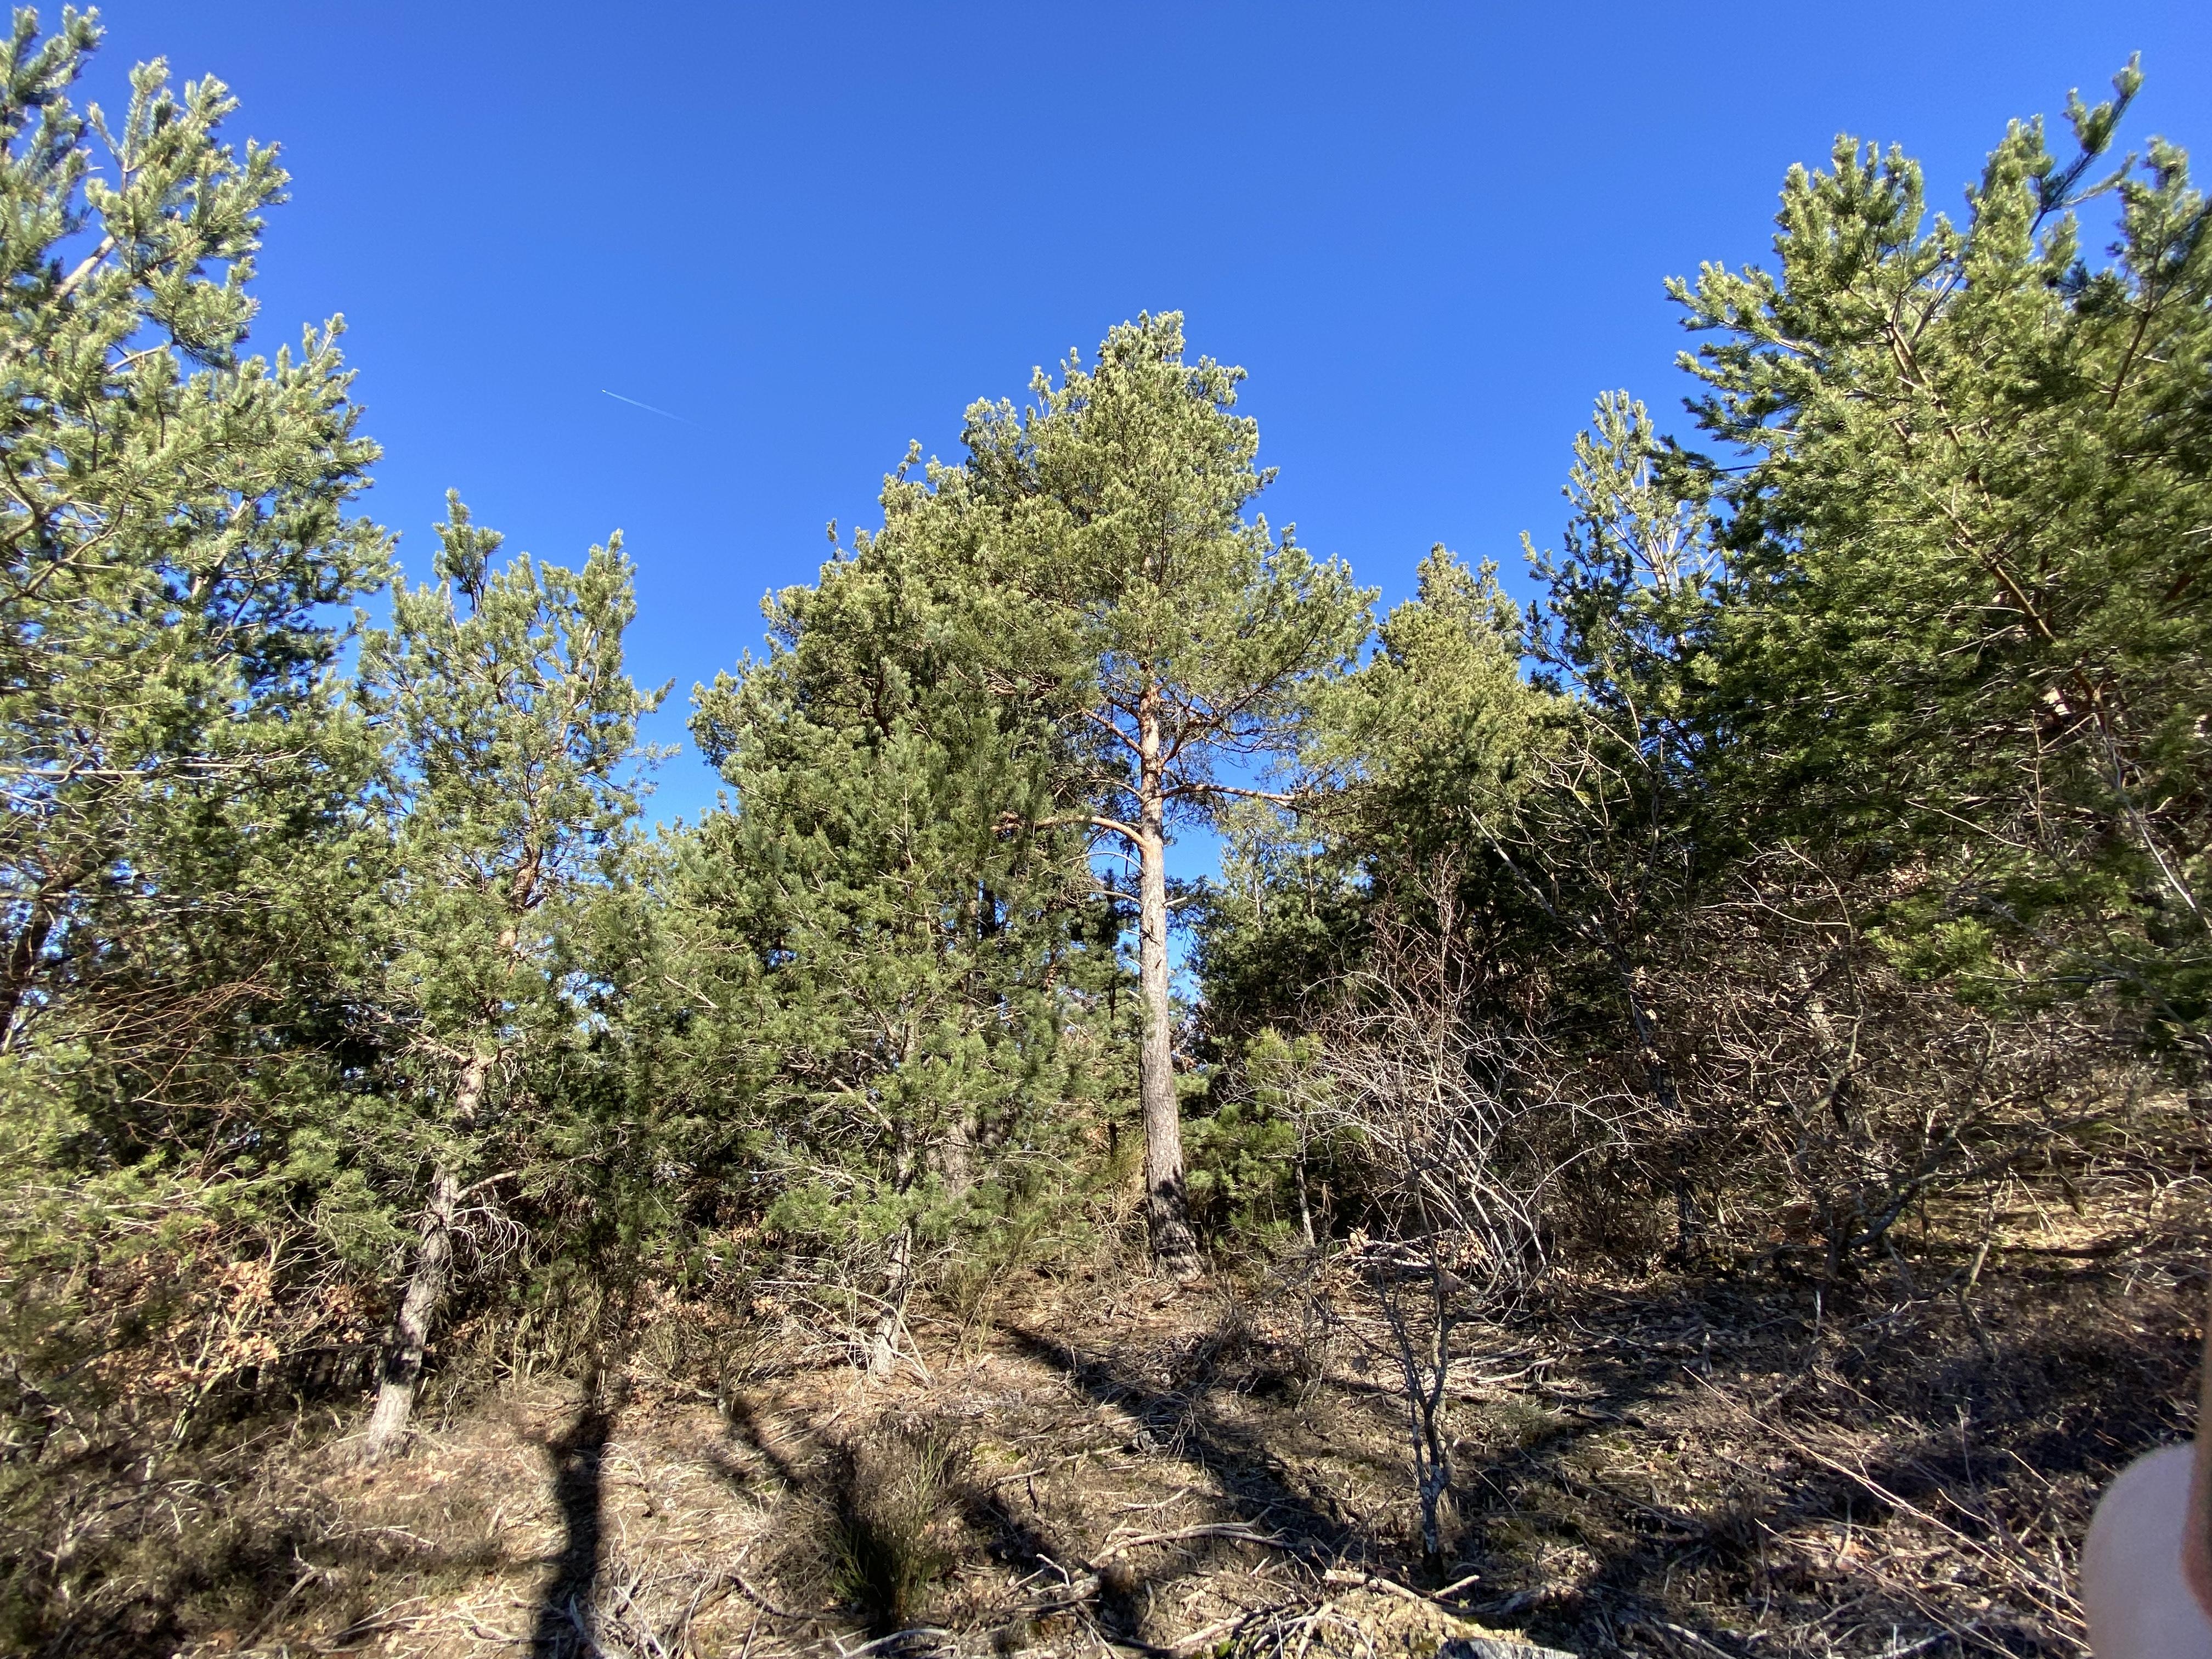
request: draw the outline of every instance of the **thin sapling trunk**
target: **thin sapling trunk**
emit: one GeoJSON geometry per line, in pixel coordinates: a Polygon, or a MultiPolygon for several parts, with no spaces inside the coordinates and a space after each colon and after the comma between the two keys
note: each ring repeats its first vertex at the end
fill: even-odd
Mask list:
{"type": "MultiPolygon", "coordinates": [[[[404,1437],[411,1418],[433,1325],[443,1302],[450,1280],[453,1227],[462,1193],[460,1178],[449,1162],[441,1160],[434,1172],[429,1199],[423,1212],[413,1269],[387,1340],[377,1399],[367,1431],[362,1456],[372,1462],[387,1455],[404,1437]]],[[[465,1127],[474,1121],[489,1077],[490,1063],[482,1058],[471,1060],[463,1071],[456,1097],[456,1120],[465,1127]]]]}

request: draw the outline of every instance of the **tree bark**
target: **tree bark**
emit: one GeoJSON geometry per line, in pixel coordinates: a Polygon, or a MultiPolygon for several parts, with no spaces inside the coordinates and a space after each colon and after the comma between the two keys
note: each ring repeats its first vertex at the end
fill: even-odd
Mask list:
{"type": "Polygon", "coordinates": [[[1676,1213],[1677,1235],[1672,1253],[1677,1261],[1687,1262],[1696,1255],[1701,1231],[1692,1179],[1680,1148],[1688,1128],[1681,1115],[1679,1095],[1668,1065],[1656,1047],[1656,1032],[1637,988],[1635,974],[1625,953],[1616,945],[1612,948],[1615,972],[1625,994],[1648,1084],[1668,1120],[1672,1146],[1670,1182],[1676,1213]]]}
{"type": "MultiPolygon", "coordinates": [[[[414,1267],[386,1344],[377,1400],[368,1426],[362,1455],[372,1462],[387,1455],[404,1437],[411,1417],[433,1323],[445,1295],[450,1274],[453,1224],[461,1194],[460,1177],[449,1163],[441,1161],[434,1173],[430,1197],[423,1212],[414,1267]]],[[[457,1091],[455,1119],[464,1128],[474,1121],[489,1079],[490,1060],[472,1058],[463,1070],[457,1091]]]]}
{"type": "Polygon", "coordinates": [[[896,1362],[898,1340],[904,1328],[904,1310],[911,1284],[912,1227],[903,1224],[893,1239],[886,1270],[884,1298],[870,1344],[867,1362],[868,1375],[878,1379],[890,1375],[896,1362]]]}
{"type": "Polygon", "coordinates": [[[1172,1019],[1167,951],[1164,767],[1157,711],[1148,696],[1139,709],[1139,976],[1144,1019],[1139,1060],[1139,1096],[1146,1136],[1146,1209],[1150,1244],[1156,1266],[1181,1279],[1197,1276],[1200,1265],[1195,1238],[1189,1225],[1179,1110],[1172,1061],[1172,1019]]]}
{"type": "Polygon", "coordinates": [[[441,1164],[434,1175],[431,1196],[424,1210],[414,1268],[386,1345],[378,1398],[368,1423],[362,1455],[372,1462],[386,1455],[404,1436],[410,1419],[434,1315],[443,1298],[450,1273],[453,1224],[459,1197],[459,1179],[449,1167],[441,1164]]]}

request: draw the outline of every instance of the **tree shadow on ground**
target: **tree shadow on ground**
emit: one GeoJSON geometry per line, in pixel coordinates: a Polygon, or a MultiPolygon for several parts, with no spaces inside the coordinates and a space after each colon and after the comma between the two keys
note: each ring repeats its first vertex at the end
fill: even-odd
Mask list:
{"type": "Polygon", "coordinates": [[[2014,1271],[2002,1287],[1984,1286],[1978,1326],[1951,1302],[1866,1276],[1827,1285],[1825,1316],[1809,1289],[1753,1279],[1584,1291],[1551,1322],[1576,1331],[1579,1349],[1559,1365],[1540,1399],[1553,1425],[1542,1434],[1462,1464],[1469,1565],[1485,1576],[1472,1612],[1530,1618],[1531,1633],[1578,1651],[1770,1652],[1828,1651],[1831,1640],[2025,1654],[2073,1651],[2051,1630],[2030,1577],[2045,1577],[2055,1532],[2077,1534],[2088,1498],[2132,1452],[2172,1431],[2193,1353],[2193,1329],[2156,1330],[2167,1292],[2130,1299],[2118,1275],[2095,1267],[2014,1271]],[[1923,1583],[1891,1561],[1953,1557],[1978,1602],[1936,1572],[1923,1583]],[[1838,1566],[1856,1537],[1859,1565],[1838,1566]]]}
{"type": "Polygon", "coordinates": [[[1120,1364],[1103,1354],[1086,1355],[1060,1339],[1015,1326],[1006,1332],[1021,1352],[1060,1371],[1081,1392],[1097,1403],[1118,1406],[1137,1416],[1148,1436],[1169,1455],[1208,1474],[1219,1484],[1237,1518],[1279,1534],[1291,1553],[1319,1559],[1367,1559],[1375,1541],[1345,1522],[1301,1486],[1280,1457],[1250,1428],[1227,1421],[1206,1405],[1204,1385],[1183,1392],[1146,1378],[1133,1365],[1120,1364]]]}
{"type": "Polygon", "coordinates": [[[562,1433],[544,1444],[564,1530],[563,1546],[541,1595],[530,1644],[532,1659],[565,1659],[597,1651],[592,1638],[592,1603],[599,1571],[604,1528],[603,1459],[622,1401],[595,1376],[586,1381],[584,1400],[574,1419],[562,1433]]]}

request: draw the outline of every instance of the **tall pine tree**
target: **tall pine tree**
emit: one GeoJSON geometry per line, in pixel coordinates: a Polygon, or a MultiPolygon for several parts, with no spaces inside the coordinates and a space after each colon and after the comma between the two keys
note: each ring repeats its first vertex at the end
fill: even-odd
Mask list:
{"type": "MultiPolygon", "coordinates": [[[[235,150],[216,136],[236,101],[212,79],[173,92],[160,62],[138,66],[122,121],[79,114],[65,94],[98,38],[89,18],[72,14],[45,40],[22,10],[0,48],[0,271],[9,297],[0,323],[8,386],[0,410],[0,1053],[21,1055],[50,1029],[55,1050],[85,1024],[181,1038],[208,1025],[188,1011],[220,968],[218,951],[187,962],[167,945],[199,922],[190,901],[224,896],[249,911],[285,880],[266,842],[294,836],[328,807],[331,774],[359,758],[329,684],[345,635],[331,613],[382,580],[387,544],[376,526],[346,513],[377,451],[357,434],[335,321],[270,361],[245,349],[257,307],[249,290],[266,209],[283,199],[286,179],[269,146],[235,150]],[[76,1018],[111,994],[128,1006],[123,1020],[76,1018]]],[[[254,1003],[258,952],[236,938],[235,1008],[254,1003]]]]}
{"type": "Polygon", "coordinates": [[[1039,403],[1020,414],[1008,403],[971,408],[965,434],[975,498],[993,516],[991,557],[1004,580],[1054,619],[1065,659],[1054,702],[1069,743],[1054,787],[1060,817],[1117,844],[1134,866],[1143,1033],[1139,1069],[1148,1227],[1156,1261],[1178,1276],[1197,1270],[1196,1244],[1188,1221],[1180,1113],[1173,1066],[1166,851],[1174,822],[1207,823],[1231,800],[1281,793],[1259,787],[1270,763],[1294,757],[1316,685],[1346,668],[1369,632],[1369,600],[1341,562],[1316,561],[1287,530],[1279,538],[1245,510],[1273,475],[1256,466],[1257,423],[1233,413],[1241,371],[1206,359],[1186,362],[1182,316],[1170,313],[1115,328],[1090,368],[1072,356],[1056,382],[1040,371],[1032,386],[1039,403]]]}
{"type": "Polygon", "coordinates": [[[592,1019],[574,946],[592,900],[622,855],[639,803],[637,721],[659,703],[624,673],[622,635],[635,611],[632,570],[616,537],[574,571],[521,557],[495,571],[499,535],[475,526],[457,497],[450,496],[432,586],[394,585],[392,626],[368,635],[361,668],[364,702],[389,738],[398,940],[383,998],[398,1032],[396,1091],[411,1108],[395,1125],[405,1164],[423,1184],[418,1239],[389,1340],[365,1449],[371,1458],[390,1450],[408,1425],[432,1328],[448,1286],[458,1210],[472,1188],[528,1173],[534,1128],[522,1108],[544,1053],[576,1042],[592,1019]]]}

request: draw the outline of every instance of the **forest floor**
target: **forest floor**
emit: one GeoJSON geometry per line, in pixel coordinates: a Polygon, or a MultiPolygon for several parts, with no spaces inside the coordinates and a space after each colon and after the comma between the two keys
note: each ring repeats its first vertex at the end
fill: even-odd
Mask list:
{"type": "Polygon", "coordinates": [[[511,1380],[434,1414],[409,1455],[367,1472],[296,1429],[258,1459],[255,1501],[283,1524],[223,1548],[237,1582],[209,1565],[166,1613],[162,1650],[194,1659],[220,1655],[819,1656],[928,1652],[1427,1659],[1443,1638],[1487,1626],[1577,1653],[1697,1656],[2084,1653],[2071,1561],[2098,1489],[2137,1452],[2185,1432],[2204,1293],[2198,1217],[2167,1192],[2096,1210],[1999,1213],[1978,1255],[1902,1239],[1890,1261],[1826,1290],[1761,1273],[1552,1281],[1541,1310],[1471,1338],[1450,1389],[1456,1508],[1440,1567],[1423,1571],[1405,1405],[1389,1370],[1316,1327],[1277,1278],[1223,1269],[1194,1288],[1095,1268],[1003,1282],[988,1319],[916,1318],[913,1352],[885,1379],[764,1349],[720,1393],[670,1379],[641,1345],[591,1382],[511,1380]]]}

